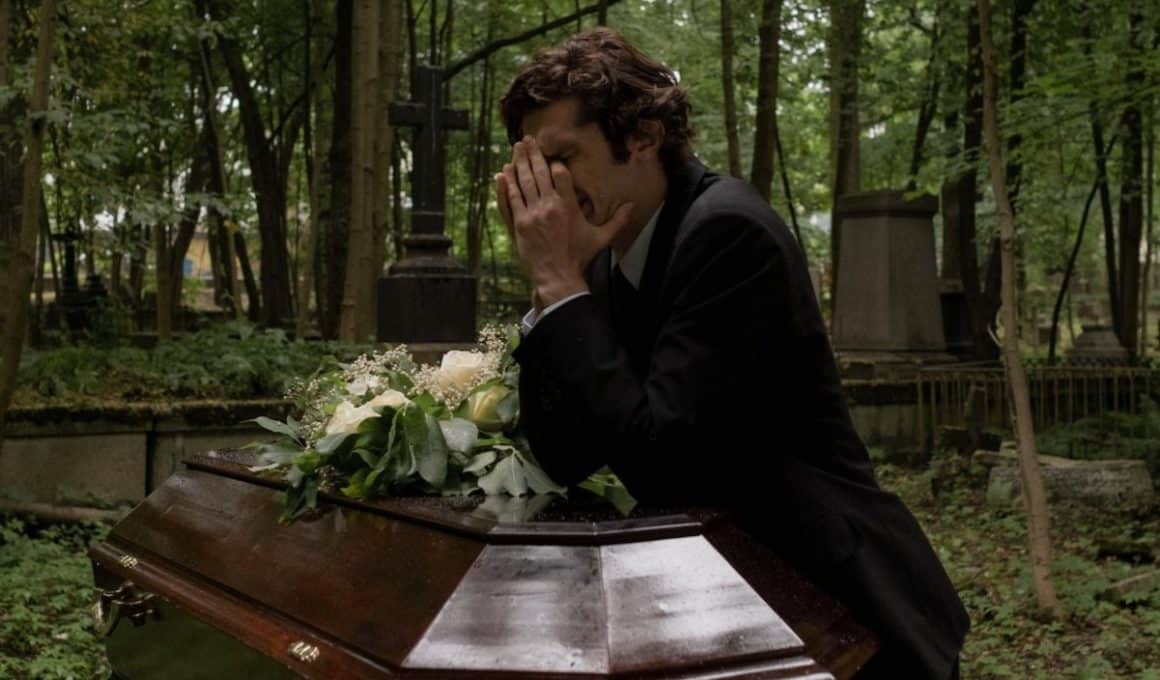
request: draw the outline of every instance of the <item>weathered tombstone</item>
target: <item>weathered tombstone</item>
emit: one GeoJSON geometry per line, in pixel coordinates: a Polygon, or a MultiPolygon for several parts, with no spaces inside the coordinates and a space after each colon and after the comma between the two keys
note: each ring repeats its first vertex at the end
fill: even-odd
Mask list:
{"type": "Polygon", "coordinates": [[[414,102],[394,103],[390,110],[391,125],[415,127],[413,153],[411,232],[404,238],[405,254],[379,281],[378,340],[416,344],[454,344],[472,342],[476,334],[476,280],[449,253],[451,239],[444,233],[445,181],[445,130],[468,128],[467,112],[443,107],[443,70],[434,66],[420,66],[414,78],[414,102]]]}
{"type": "Polygon", "coordinates": [[[605,505],[545,498],[395,498],[364,502],[325,495],[321,514],[286,525],[277,524],[282,504],[277,483],[249,471],[254,456],[233,450],[192,459],[90,550],[99,599],[94,611],[115,673],[126,680],[220,677],[271,678],[297,675],[310,678],[469,677],[484,671],[507,677],[555,677],[804,678],[850,677],[874,652],[877,642],[840,605],[802,579],[776,555],[736,528],[723,513],[707,509],[636,510],[626,519],[605,505]]]}
{"type": "Polygon", "coordinates": [[[1067,353],[1068,359],[1092,361],[1103,363],[1120,363],[1128,361],[1130,357],[1127,349],[1123,347],[1111,326],[1095,324],[1084,324],[1080,335],[1076,337],[1074,344],[1067,353]]]}
{"type": "Polygon", "coordinates": [[[902,191],[876,191],[841,196],[836,205],[842,231],[837,304],[833,318],[833,344],[839,355],[839,364],[871,365],[892,373],[912,371],[922,364],[954,361],[947,353],[937,283],[932,218],[937,209],[937,200],[931,195],[907,201],[902,191]]]}

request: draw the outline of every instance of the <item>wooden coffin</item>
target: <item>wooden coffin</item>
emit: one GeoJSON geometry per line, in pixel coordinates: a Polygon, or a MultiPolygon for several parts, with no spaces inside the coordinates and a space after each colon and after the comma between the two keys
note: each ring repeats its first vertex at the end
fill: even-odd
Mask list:
{"type": "Polygon", "coordinates": [[[848,677],[874,653],[875,640],[836,603],[794,573],[781,559],[734,527],[723,513],[702,509],[637,509],[627,519],[601,502],[552,498],[396,498],[364,503],[331,496],[319,516],[280,526],[281,484],[248,471],[249,454],[226,450],[191,459],[90,551],[99,598],[93,610],[116,675],[130,680],[200,678],[454,678],[478,675],[543,677],[804,678],[848,677]]]}

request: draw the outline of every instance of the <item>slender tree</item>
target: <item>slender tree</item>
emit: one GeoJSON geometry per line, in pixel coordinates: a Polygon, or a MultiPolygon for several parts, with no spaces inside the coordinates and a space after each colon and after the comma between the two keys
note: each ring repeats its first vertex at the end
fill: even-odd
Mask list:
{"type": "Polygon", "coordinates": [[[1142,67],[1144,56],[1144,17],[1139,3],[1134,3],[1129,12],[1129,48],[1131,52],[1125,83],[1129,98],[1120,118],[1121,156],[1119,211],[1120,246],[1119,250],[1120,306],[1118,337],[1130,354],[1135,355],[1138,349],[1139,302],[1141,265],[1140,260],[1140,248],[1143,232],[1143,124],[1139,98],[1146,85],[1146,77],[1142,67]]]}
{"type": "Polygon", "coordinates": [[[1007,186],[1006,170],[997,119],[996,66],[991,27],[990,0],[978,0],[980,43],[984,66],[984,103],[983,112],[986,144],[993,192],[998,210],[1001,237],[1002,303],[1004,331],[1002,356],[1010,390],[1022,482],[1022,492],[1028,517],[1033,581],[1040,610],[1049,617],[1058,618],[1062,613],[1050,572],[1052,547],[1050,538],[1048,508],[1037,454],[1027,380],[1019,348],[1015,250],[1015,225],[1007,186]]]}
{"type": "Polygon", "coordinates": [[[838,287],[841,238],[841,227],[836,210],[838,197],[860,190],[860,133],[858,95],[858,71],[862,49],[865,0],[830,0],[831,25],[828,37],[828,49],[830,60],[831,86],[830,97],[832,181],[831,254],[831,305],[835,305],[840,292],[838,287]]]}
{"type": "MultiPolygon", "coordinates": [[[[318,269],[319,291],[318,298],[320,331],[324,338],[338,338],[343,297],[345,288],[348,244],[352,214],[352,168],[353,140],[351,127],[354,113],[352,107],[352,93],[354,66],[351,40],[346,37],[336,40],[333,99],[332,103],[333,117],[328,163],[330,170],[330,204],[329,218],[321,242],[322,259],[327,265],[318,269]]],[[[353,0],[338,0],[335,4],[336,32],[339,37],[353,35],[353,0]]]]}
{"type": "MultiPolygon", "coordinates": [[[[724,114],[725,134],[727,143],[730,175],[741,178],[742,174],[736,108],[733,61],[734,45],[732,10],[732,0],[720,0],[722,81],[724,102],[724,114]]],[[[759,62],[764,66],[764,59],[759,62]]],[[[762,55],[764,57],[764,45],[762,55]]],[[[759,93],[759,104],[761,98],[759,93]]]]}
{"type": "MultiPolygon", "coordinates": [[[[17,247],[16,238],[18,233],[17,216],[15,212],[16,197],[18,190],[15,180],[18,173],[19,142],[15,135],[9,136],[0,131],[0,266],[6,266],[9,253],[17,247]]],[[[0,0],[0,88],[9,85],[9,60],[12,7],[12,0],[0,0]]],[[[3,337],[9,297],[8,292],[9,281],[7,276],[0,276],[0,337],[3,337]]],[[[0,120],[8,119],[9,114],[6,107],[0,107],[0,120]]]]}
{"type": "Polygon", "coordinates": [[[347,342],[364,341],[372,329],[368,327],[365,310],[374,304],[367,286],[377,261],[373,212],[375,129],[374,110],[377,103],[376,93],[379,87],[378,58],[379,30],[379,4],[377,0],[355,0],[351,39],[353,73],[351,135],[352,140],[351,169],[351,217],[339,337],[347,342]]]}
{"type": "Polygon", "coordinates": [[[301,259],[301,274],[299,278],[295,324],[295,336],[303,339],[307,334],[311,316],[311,295],[315,289],[315,278],[321,204],[319,192],[321,171],[320,162],[323,151],[321,142],[322,136],[317,133],[317,122],[321,120],[322,107],[318,89],[322,79],[325,41],[316,29],[323,25],[323,0],[303,0],[303,11],[306,16],[307,36],[307,47],[303,52],[304,64],[310,83],[305,104],[308,113],[304,122],[303,151],[307,169],[309,217],[305,224],[304,249],[301,259]]]}
{"type": "MultiPolygon", "coordinates": [[[[289,164],[297,135],[304,121],[305,109],[295,104],[280,112],[280,118],[268,128],[259,103],[259,92],[243,54],[241,45],[228,32],[217,35],[218,50],[225,64],[233,93],[237,100],[250,170],[250,178],[257,205],[259,232],[261,240],[261,269],[262,321],[279,326],[293,321],[286,220],[286,190],[289,164]]],[[[220,23],[229,17],[226,0],[197,0],[199,15],[208,16],[220,23]]]]}
{"type": "Polygon", "coordinates": [[[782,0],[763,0],[761,20],[759,28],[759,63],[758,88],[752,166],[750,180],[764,200],[769,201],[773,192],[772,188],[776,146],[778,84],[780,57],[780,37],[782,0]]]}
{"type": "Polygon", "coordinates": [[[36,60],[32,75],[32,90],[28,105],[28,125],[26,137],[20,210],[21,226],[18,249],[13,253],[8,304],[9,309],[0,354],[0,446],[2,446],[7,413],[15,389],[17,374],[26,333],[31,288],[34,276],[35,255],[42,197],[41,181],[43,141],[47,118],[42,114],[47,110],[50,75],[54,52],[57,17],[57,0],[43,0],[40,8],[36,60]]]}

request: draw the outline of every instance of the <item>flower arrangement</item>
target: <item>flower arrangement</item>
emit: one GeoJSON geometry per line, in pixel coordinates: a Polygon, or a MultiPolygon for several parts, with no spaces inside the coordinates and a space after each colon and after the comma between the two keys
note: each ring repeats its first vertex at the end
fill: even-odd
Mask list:
{"type": "Polygon", "coordinates": [[[543,473],[518,430],[518,367],[509,353],[517,335],[489,326],[481,332],[476,351],[448,351],[439,366],[417,365],[404,345],[359,357],[353,362],[292,383],[287,396],[295,402],[300,417],[280,421],[262,417],[253,421],[280,438],[275,441],[248,445],[258,451],[260,464],[251,469],[281,475],[288,484],[283,521],[290,521],[315,508],[319,490],[358,499],[384,495],[417,494],[465,495],[480,492],[488,495],[563,494],[565,490],[543,473]]]}

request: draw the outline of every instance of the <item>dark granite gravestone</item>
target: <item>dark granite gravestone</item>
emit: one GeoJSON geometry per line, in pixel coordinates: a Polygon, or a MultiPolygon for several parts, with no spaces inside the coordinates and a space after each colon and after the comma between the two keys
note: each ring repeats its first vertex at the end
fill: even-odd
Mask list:
{"type": "Polygon", "coordinates": [[[640,676],[671,678],[848,678],[873,654],[877,643],[840,605],[802,579],[777,556],[736,528],[724,513],[708,509],[637,509],[625,518],[600,501],[546,497],[391,498],[364,503],[326,495],[319,515],[280,526],[280,483],[248,471],[253,455],[226,451],[192,459],[90,550],[99,599],[94,613],[116,675],[129,680],[152,678],[381,678],[388,677],[461,678],[488,671],[495,677],[579,678],[640,676]]]}
{"type": "Polygon", "coordinates": [[[451,239],[444,233],[445,181],[445,130],[468,128],[467,112],[443,107],[443,70],[433,66],[417,67],[413,88],[416,101],[393,104],[390,111],[391,125],[415,127],[413,153],[411,232],[404,238],[405,254],[379,281],[378,337],[380,341],[412,343],[469,343],[476,338],[476,280],[449,253],[451,239]]]}

